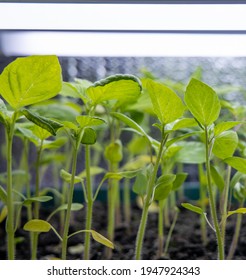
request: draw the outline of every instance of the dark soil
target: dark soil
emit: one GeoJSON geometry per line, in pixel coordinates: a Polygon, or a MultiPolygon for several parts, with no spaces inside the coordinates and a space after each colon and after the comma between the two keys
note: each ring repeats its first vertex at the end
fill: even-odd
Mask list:
{"type": "MultiPolygon", "coordinates": [[[[171,240],[168,255],[159,259],[188,260],[208,260],[217,258],[217,249],[215,235],[210,228],[208,231],[208,242],[206,246],[202,245],[199,221],[199,216],[185,209],[181,209],[171,240]]],[[[129,260],[134,259],[134,255],[135,241],[141,215],[141,210],[135,205],[132,210],[132,220],[129,226],[122,224],[116,228],[115,237],[115,247],[111,259],[118,260],[129,260]]],[[[158,217],[157,213],[150,213],[147,226],[143,250],[143,259],[157,259],[156,254],[158,245],[157,231],[158,217]]],[[[51,231],[39,235],[38,259],[49,259],[60,258],[61,250],[60,244],[56,235],[51,231]]],[[[94,207],[93,228],[97,231],[106,236],[107,220],[107,210],[104,204],[97,202],[94,207]]],[[[28,242],[29,235],[20,227],[15,234],[18,238],[18,242],[16,246],[16,259],[30,259],[29,240],[28,242]]],[[[83,234],[79,234],[69,239],[68,248],[68,259],[81,259],[83,254],[83,234]]],[[[234,259],[246,259],[246,219],[244,218],[238,246],[234,259]]],[[[84,217],[85,209],[74,214],[70,227],[71,232],[78,230],[83,228],[85,223],[84,217]]],[[[105,247],[92,240],[91,259],[105,259],[105,247]]],[[[6,259],[6,243],[5,226],[3,222],[0,226],[0,259],[6,259]]],[[[234,230],[236,215],[229,217],[226,236],[227,242],[226,253],[231,242],[234,230]]],[[[51,222],[54,227],[58,229],[58,220],[54,218],[51,222]]],[[[48,215],[48,210],[43,210],[42,215],[44,220],[48,215]]],[[[165,238],[169,228],[165,227],[165,238]]],[[[23,217],[22,224],[27,221],[23,217]]]]}

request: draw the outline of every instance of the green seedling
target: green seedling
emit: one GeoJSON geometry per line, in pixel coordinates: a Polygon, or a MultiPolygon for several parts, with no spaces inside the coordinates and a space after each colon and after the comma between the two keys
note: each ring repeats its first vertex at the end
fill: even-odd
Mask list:
{"type": "Polygon", "coordinates": [[[38,123],[47,128],[54,134],[60,126],[43,118],[39,118],[34,115],[27,109],[24,107],[54,97],[60,91],[61,85],[61,69],[58,60],[56,56],[29,56],[31,57],[17,59],[6,67],[0,76],[0,94],[11,107],[11,111],[8,111],[3,102],[1,100],[0,118],[5,127],[7,148],[7,171],[8,175],[7,188],[7,206],[8,212],[6,229],[8,238],[8,259],[14,259],[15,255],[14,232],[14,207],[13,196],[12,173],[12,147],[16,121],[23,115],[33,122],[38,123]]]}

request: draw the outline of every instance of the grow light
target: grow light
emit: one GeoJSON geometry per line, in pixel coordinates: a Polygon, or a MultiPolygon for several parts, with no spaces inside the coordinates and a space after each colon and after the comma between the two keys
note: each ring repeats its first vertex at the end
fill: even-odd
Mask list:
{"type": "Polygon", "coordinates": [[[240,4],[236,5],[230,4],[225,5],[207,4],[192,4],[188,5],[176,4],[41,4],[13,3],[0,3],[1,14],[0,25],[2,30],[0,37],[3,55],[21,55],[54,53],[61,56],[167,56],[246,56],[246,23],[245,19],[246,5],[240,4]]]}

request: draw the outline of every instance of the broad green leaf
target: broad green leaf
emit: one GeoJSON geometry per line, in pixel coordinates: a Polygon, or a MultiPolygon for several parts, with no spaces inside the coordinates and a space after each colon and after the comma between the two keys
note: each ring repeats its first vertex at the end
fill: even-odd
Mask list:
{"type": "Polygon", "coordinates": [[[216,166],[215,168],[212,164],[210,167],[212,178],[214,182],[218,188],[220,192],[222,192],[224,188],[225,184],[223,177],[221,175],[216,168],[216,166]]]}
{"type": "Polygon", "coordinates": [[[198,122],[204,126],[208,126],[215,122],[219,116],[220,112],[220,108],[221,108],[219,99],[215,91],[210,87],[206,84],[198,80],[193,78],[188,85],[186,89],[185,96],[185,101],[188,108],[194,117],[198,122]]]}
{"type": "Polygon", "coordinates": [[[172,189],[172,184],[164,184],[160,183],[155,186],[154,199],[155,200],[159,200],[157,201],[163,200],[167,198],[172,189]]]}
{"type": "Polygon", "coordinates": [[[35,197],[27,198],[24,202],[23,200],[23,205],[29,205],[33,203],[34,202],[45,202],[49,201],[53,199],[51,196],[37,196],[39,197],[35,197]]]}
{"type": "Polygon", "coordinates": [[[181,203],[182,206],[187,209],[198,214],[202,215],[204,214],[202,209],[199,207],[193,205],[189,203],[181,203]]]}
{"type": "Polygon", "coordinates": [[[149,79],[146,82],[146,87],[150,96],[153,106],[154,113],[156,114],[160,122],[164,125],[165,125],[174,121],[181,117],[183,115],[185,107],[181,99],[177,96],[175,92],[170,89],[162,84],[156,82],[149,79]]]}
{"type": "MultiPolygon", "coordinates": [[[[72,178],[72,175],[68,172],[63,169],[61,169],[60,174],[60,176],[65,182],[70,183],[72,178]]],[[[76,183],[80,183],[82,180],[83,179],[77,176],[75,176],[74,181],[75,185],[76,183]]]]}
{"type": "Polygon", "coordinates": [[[38,219],[34,219],[29,221],[24,225],[24,230],[34,232],[47,232],[52,228],[50,224],[46,221],[38,219]]]}
{"type": "Polygon", "coordinates": [[[77,125],[76,126],[73,122],[67,121],[63,121],[63,123],[64,127],[65,127],[71,130],[77,131],[79,129],[77,125]]]}
{"type": "MultiPolygon", "coordinates": [[[[64,211],[68,209],[68,204],[63,204],[57,208],[51,213],[47,219],[48,222],[57,212],[64,211]]],[[[83,208],[83,204],[77,203],[72,203],[71,206],[71,211],[78,211],[82,209],[83,208]]]]}
{"type": "Polygon", "coordinates": [[[205,146],[203,143],[199,142],[189,141],[190,142],[186,142],[178,143],[181,145],[181,149],[179,150],[175,156],[175,159],[177,162],[191,164],[195,164],[204,163],[206,159],[205,158],[205,146]]]}
{"type": "Polygon", "coordinates": [[[78,98],[80,97],[78,91],[76,87],[73,83],[66,82],[62,82],[62,87],[60,92],[58,93],[61,95],[67,97],[78,98]]]}
{"type": "Polygon", "coordinates": [[[246,208],[239,208],[233,211],[229,211],[227,215],[227,217],[228,217],[234,214],[246,214],[246,208]]]}
{"type": "Polygon", "coordinates": [[[2,223],[7,216],[8,214],[8,209],[6,205],[5,206],[4,205],[2,209],[0,209],[1,210],[0,215],[0,223],[2,223]]]}
{"type": "Polygon", "coordinates": [[[238,145],[238,137],[236,132],[234,131],[226,131],[224,132],[223,132],[215,138],[215,139],[212,151],[214,155],[218,157],[219,158],[224,159],[232,156],[234,153],[238,145]]]}
{"type": "Polygon", "coordinates": [[[141,196],[144,196],[146,193],[148,181],[147,175],[142,171],[143,172],[139,172],[136,177],[135,181],[133,185],[133,192],[141,196]]]}
{"type": "Polygon", "coordinates": [[[173,138],[168,141],[167,140],[166,146],[169,147],[175,143],[181,141],[194,135],[196,135],[202,132],[198,131],[194,131],[196,132],[192,132],[181,135],[173,138]]]}
{"type": "Polygon", "coordinates": [[[118,107],[125,103],[130,103],[136,100],[140,94],[142,89],[141,82],[136,76],[130,75],[126,75],[119,74],[110,76],[105,79],[98,81],[91,86],[86,90],[86,95],[90,98],[92,105],[102,104],[104,101],[115,100],[117,101],[116,107],[118,107]]]}
{"type": "Polygon", "coordinates": [[[214,129],[214,135],[217,136],[224,132],[225,131],[226,131],[238,125],[244,123],[240,121],[228,121],[226,122],[222,122],[217,124],[214,129]]]}
{"type": "Polygon", "coordinates": [[[58,149],[62,147],[62,146],[66,144],[67,140],[67,138],[65,137],[61,137],[59,138],[58,138],[52,141],[53,140],[44,140],[43,145],[43,150],[46,149],[50,150],[53,149],[58,149]]]}
{"type": "MultiPolygon", "coordinates": [[[[104,173],[106,171],[105,169],[98,166],[90,166],[90,175],[93,176],[104,173]]],[[[82,178],[86,178],[86,170],[83,170],[79,175],[78,173],[78,177],[82,178]]]]}
{"type": "Polygon", "coordinates": [[[84,232],[90,232],[92,236],[93,239],[99,243],[104,245],[104,246],[108,247],[112,249],[114,249],[114,244],[108,239],[94,230],[84,230],[84,232]]]}
{"type": "Polygon", "coordinates": [[[62,127],[63,125],[60,123],[56,121],[40,116],[36,114],[25,108],[24,107],[21,111],[25,116],[26,118],[38,126],[46,130],[55,136],[58,129],[62,127]]]}
{"type": "Polygon", "coordinates": [[[93,117],[84,115],[82,116],[78,116],[76,119],[81,128],[82,128],[88,127],[101,125],[106,122],[102,119],[97,117],[93,117]]]}
{"type": "Polygon", "coordinates": [[[188,175],[188,173],[182,172],[183,173],[178,173],[177,172],[176,177],[174,181],[173,180],[172,191],[176,191],[177,190],[182,186],[186,179],[188,175]]]}
{"type": "Polygon", "coordinates": [[[167,186],[165,185],[169,185],[173,183],[176,177],[176,175],[172,174],[165,174],[161,176],[157,179],[156,185],[157,183],[158,185],[161,184],[167,186]]]}
{"type": "Polygon", "coordinates": [[[224,162],[225,162],[229,165],[233,167],[235,169],[245,174],[246,174],[246,159],[238,157],[230,157],[225,159],[224,158],[224,162]]]}
{"type": "Polygon", "coordinates": [[[85,145],[92,145],[96,143],[97,137],[95,130],[89,127],[88,127],[84,129],[84,132],[82,138],[81,143],[85,145]]]}
{"type": "Polygon", "coordinates": [[[4,203],[6,204],[7,202],[7,194],[5,190],[1,185],[0,187],[0,200],[4,203]]]}
{"type": "Polygon", "coordinates": [[[51,98],[57,95],[61,89],[62,83],[61,69],[57,56],[50,55],[48,56],[31,56],[22,58],[18,58],[6,67],[0,76],[0,93],[7,102],[16,110],[22,107],[43,101],[51,98]]]}
{"type": "Polygon", "coordinates": [[[114,172],[107,172],[104,177],[104,179],[112,179],[121,180],[122,178],[126,178],[130,179],[136,177],[139,172],[139,170],[133,170],[135,171],[130,171],[114,172]]]}
{"type": "Polygon", "coordinates": [[[172,131],[173,130],[177,130],[181,129],[188,128],[192,127],[197,126],[197,121],[196,123],[195,119],[191,118],[185,118],[178,120],[173,123],[172,131]]]}
{"type": "Polygon", "coordinates": [[[121,141],[119,139],[115,141],[106,146],[104,153],[105,158],[111,163],[116,163],[120,162],[123,158],[123,150],[121,141]]]}
{"type": "Polygon", "coordinates": [[[150,141],[149,138],[148,134],[145,132],[143,128],[134,121],[125,115],[117,112],[115,112],[111,113],[112,116],[120,120],[126,124],[128,126],[139,132],[139,134],[143,136],[149,141],[150,141]]]}

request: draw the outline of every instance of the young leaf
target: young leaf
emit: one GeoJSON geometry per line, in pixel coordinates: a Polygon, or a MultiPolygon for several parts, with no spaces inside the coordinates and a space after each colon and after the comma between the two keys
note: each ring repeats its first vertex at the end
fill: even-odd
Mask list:
{"type": "Polygon", "coordinates": [[[105,150],[104,155],[107,160],[112,163],[117,163],[121,161],[123,157],[122,143],[119,139],[115,141],[106,146],[105,150]]]}
{"type": "Polygon", "coordinates": [[[156,184],[158,185],[161,184],[165,186],[169,185],[173,183],[176,177],[176,175],[172,174],[165,174],[161,176],[158,179],[156,184]]]}
{"type": "Polygon", "coordinates": [[[7,194],[5,190],[1,185],[0,188],[0,199],[3,203],[7,203],[7,194]]]}
{"type": "Polygon", "coordinates": [[[24,230],[34,232],[47,232],[51,229],[51,225],[47,222],[43,220],[38,219],[34,219],[29,221],[24,225],[24,230]]]}
{"type": "Polygon", "coordinates": [[[116,172],[118,173],[114,172],[109,172],[105,174],[104,179],[112,179],[121,180],[122,178],[126,178],[131,179],[135,177],[136,177],[139,172],[139,170],[133,170],[135,171],[130,171],[116,172]]]}
{"type": "Polygon", "coordinates": [[[186,179],[188,175],[188,173],[184,173],[185,172],[181,173],[177,173],[176,176],[176,177],[174,181],[173,180],[172,191],[176,191],[177,190],[182,186],[186,179]]]}
{"type": "Polygon", "coordinates": [[[189,203],[181,203],[182,206],[187,209],[198,214],[203,215],[203,210],[199,207],[193,205],[189,203]]]}
{"type": "Polygon", "coordinates": [[[212,151],[214,155],[218,157],[219,158],[224,159],[232,156],[234,153],[238,145],[238,137],[236,132],[234,131],[225,131],[216,137],[214,143],[212,151]]]}
{"type": "Polygon", "coordinates": [[[155,188],[154,196],[154,200],[158,200],[159,201],[163,200],[167,198],[172,189],[172,184],[164,184],[160,183],[156,185],[155,188]]]}
{"type": "Polygon", "coordinates": [[[0,84],[1,86],[0,93],[7,102],[16,110],[22,107],[43,101],[51,98],[58,94],[61,89],[62,82],[61,69],[57,56],[50,55],[48,56],[31,56],[22,58],[18,58],[6,67],[0,76],[0,84]]]}
{"type": "Polygon", "coordinates": [[[21,111],[25,116],[26,118],[38,126],[46,130],[55,136],[58,129],[62,127],[64,125],[56,121],[42,117],[36,114],[25,108],[24,107],[21,111]]]}
{"type": "Polygon", "coordinates": [[[162,84],[161,84],[149,79],[147,79],[146,83],[146,87],[150,96],[153,105],[153,109],[159,120],[163,125],[165,125],[172,122],[181,117],[182,117],[185,108],[183,103],[181,99],[177,96],[175,92],[170,89],[162,84]]]}
{"type": "Polygon", "coordinates": [[[88,127],[84,129],[84,132],[82,138],[81,143],[85,145],[92,145],[96,143],[97,137],[95,130],[89,127],[88,127]]]}
{"type": "Polygon", "coordinates": [[[246,214],[246,208],[239,208],[233,211],[229,211],[227,217],[228,217],[234,214],[246,214]]]}
{"type": "Polygon", "coordinates": [[[231,166],[235,169],[245,174],[246,174],[246,159],[238,157],[230,157],[225,159],[224,158],[224,162],[231,166]]]}
{"type": "MultiPolygon", "coordinates": [[[[67,210],[68,206],[68,204],[63,204],[60,206],[51,213],[47,219],[48,222],[56,213],[60,211],[64,211],[67,210]]],[[[72,203],[71,206],[71,211],[78,211],[82,209],[83,208],[83,204],[77,203],[72,203]]]]}
{"type": "Polygon", "coordinates": [[[228,121],[226,122],[222,122],[217,124],[214,129],[214,135],[217,136],[221,134],[221,133],[234,127],[244,122],[238,121],[228,121]]]}
{"type": "Polygon", "coordinates": [[[173,125],[172,130],[177,130],[181,129],[188,128],[192,127],[197,126],[197,122],[192,118],[184,118],[182,119],[181,119],[177,121],[176,120],[174,124],[173,125]]]}
{"type": "Polygon", "coordinates": [[[54,149],[58,149],[63,146],[67,142],[67,138],[65,137],[61,137],[59,138],[58,138],[54,140],[44,140],[43,145],[43,150],[46,149],[50,149],[48,150],[54,149]]]}
{"type": "Polygon", "coordinates": [[[91,99],[92,105],[96,105],[101,103],[105,101],[113,100],[117,100],[117,107],[125,103],[130,103],[136,100],[140,94],[142,89],[141,82],[137,77],[132,75],[127,75],[117,74],[108,77],[105,79],[98,81],[91,86],[86,90],[86,95],[91,99]]]}
{"type": "Polygon", "coordinates": [[[143,172],[139,172],[137,175],[136,179],[133,185],[133,192],[141,196],[144,196],[146,193],[148,181],[148,179],[145,173],[143,172]]]}
{"type": "Polygon", "coordinates": [[[2,207],[4,208],[1,209],[0,216],[0,223],[4,221],[4,220],[7,216],[8,212],[8,209],[6,205],[2,207]]]}
{"type": "Polygon", "coordinates": [[[104,246],[108,247],[112,249],[114,249],[114,244],[108,239],[94,230],[84,230],[84,232],[90,232],[92,236],[93,239],[99,243],[104,245],[104,246]]]}
{"type": "Polygon", "coordinates": [[[218,188],[220,192],[222,192],[224,188],[225,184],[225,183],[222,176],[221,175],[216,168],[212,165],[210,167],[212,178],[214,182],[218,188]]]}
{"type": "MultiPolygon", "coordinates": [[[[60,175],[63,180],[68,183],[72,182],[71,181],[71,179],[72,175],[68,172],[63,169],[60,171],[60,175]]],[[[82,180],[83,179],[77,176],[75,176],[74,181],[75,185],[76,183],[80,183],[82,180]]]]}
{"type": "Polygon", "coordinates": [[[85,115],[81,116],[78,116],[76,119],[81,128],[89,127],[93,126],[97,126],[102,124],[106,122],[102,119],[97,117],[93,117],[85,115]]]}
{"type": "Polygon", "coordinates": [[[188,108],[196,120],[200,123],[205,126],[209,126],[216,121],[220,113],[220,108],[221,108],[219,99],[215,91],[210,87],[204,83],[196,79],[192,78],[186,89],[185,96],[185,102],[188,108]]]}
{"type": "Polygon", "coordinates": [[[169,147],[175,143],[183,140],[197,134],[202,133],[198,131],[194,131],[194,132],[187,133],[173,138],[168,141],[167,140],[166,146],[169,147]]]}
{"type": "Polygon", "coordinates": [[[33,203],[34,202],[45,202],[49,201],[53,199],[51,196],[39,196],[37,197],[33,197],[29,198],[24,201],[23,200],[23,205],[29,205],[33,203]]]}
{"type": "Polygon", "coordinates": [[[148,135],[140,125],[139,125],[134,121],[125,115],[117,112],[114,112],[110,114],[112,115],[112,116],[120,120],[126,124],[128,126],[139,132],[139,134],[143,136],[150,142],[151,142],[148,135]]]}
{"type": "Polygon", "coordinates": [[[176,155],[175,158],[176,161],[181,163],[194,164],[204,163],[206,159],[205,158],[205,146],[203,143],[199,142],[190,141],[188,142],[184,142],[180,143],[181,147],[181,148],[176,155]]]}
{"type": "Polygon", "coordinates": [[[4,123],[5,124],[7,119],[10,117],[10,112],[8,111],[6,106],[2,99],[0,97],[0,122],[4,123]]]}

